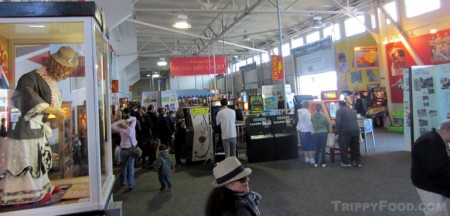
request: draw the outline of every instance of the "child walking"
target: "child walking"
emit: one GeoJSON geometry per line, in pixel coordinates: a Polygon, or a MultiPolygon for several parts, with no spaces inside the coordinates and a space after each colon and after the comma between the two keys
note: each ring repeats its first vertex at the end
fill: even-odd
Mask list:
{"type": "Polygon", "coordinates": [[[168,148],[165,144],[161,144],[159,148],[160,151],[159,156],[155,162],[154,167],[154,171],[158,173],[159,179],[161,186],[160,190],[162,191],[165,190],[167,184],[169,191],[172,185],[171,178],[171,173],[174,168],[174,165],[169,155],[168,148]]]}

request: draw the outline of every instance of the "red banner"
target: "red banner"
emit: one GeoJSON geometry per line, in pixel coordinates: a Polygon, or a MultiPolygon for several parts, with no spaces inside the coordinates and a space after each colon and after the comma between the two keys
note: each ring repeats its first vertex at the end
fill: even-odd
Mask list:
{"type": "Polygon", "coordinates": [[[111,87],[112,94],[113,93],[118,93],[119,91],[119,85],[118,80],[112,80],[111,87]]]}
{"type": "Polygon", "coordinates": [[[129,91],[132,92],[132,88],[133,89],[131,85],[129,87],[129,91]]]}
{"type": "Polygon", "coordinates": [[[282,55],[273,55],[271,56],[272,68],[272,80],[284,80],[284,73],[282,59],[283,58],[282,55]]]}
{"type": "Polygon", "coordinates": [[[225,74],[227,70],[227,56],[215,56],[215,62],[214,57],[210,56],[205,56],[203,57],[197,57],[175,58],[170,58],[170,72],[171,76],[183,76],[202,75],[221,74],[225,74]],[[214,63],[216,66],[215,72],[214,70],[214,63]]]}

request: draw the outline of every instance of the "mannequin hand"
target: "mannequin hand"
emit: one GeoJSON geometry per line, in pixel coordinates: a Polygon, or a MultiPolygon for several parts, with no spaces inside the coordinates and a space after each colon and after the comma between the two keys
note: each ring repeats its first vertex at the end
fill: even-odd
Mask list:
{"type": "Polygon", "coordinates": [[[56,118],[61,120],[65,119],[65,113],[63,109],[55,109],[55,112],[53,113],[56,117],[56,118]]]}

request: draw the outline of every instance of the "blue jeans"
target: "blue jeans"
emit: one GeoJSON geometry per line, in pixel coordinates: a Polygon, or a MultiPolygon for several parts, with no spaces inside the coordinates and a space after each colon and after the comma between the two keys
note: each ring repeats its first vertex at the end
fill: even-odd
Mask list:
{"type": "Polygon", "coordinates": [[[222,139],[222,141],[225,153],[225,158],[232,156],[236,156],[236,137],[232,138],[224,139],[222,139]]]}
{"type": "Polygon", "coordinates": [[[327,132],[322,132],[320,133],[314,133],[313,136],[315,147],[315,163],[318,164],[319,164],[319,154],[321,159],[320,161],[320,164],[325,164],[326,153],[325,151],[328,134],[327,132]]]}
{"type": "Polygon", "coordinates": [[[161,189],[165,189],[166,183],[168,186],[168,188],[171,188],[172,185],[171,178],[169,175],[159,175],[159,180],[161,185],[161,189]]]}
{"type": "Polygon", "coordinates": [[[120,178],[121,180],[121,184],[124,185],[128,182],[128,185],[130,189],[134,188],[135,186],[135,178],[134,167],[135,159],[131,154],[131,150],[127,149],[121,149],[120,155],[121,159],[121,174],[120,178]]]}
{"type": "Polygon", "coordinates": [[[314,149],[314,141],[312,137],[312,133],[310,132],[302,132],[298,131],[300,140],[300,142],[302,150],[307,151],[313,151],[314,149]]]}

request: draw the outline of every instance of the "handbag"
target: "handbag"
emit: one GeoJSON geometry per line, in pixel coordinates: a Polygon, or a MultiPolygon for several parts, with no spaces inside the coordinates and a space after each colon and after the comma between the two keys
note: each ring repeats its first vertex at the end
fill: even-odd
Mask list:
{"type": "Polygon", "coordinates": [[[131,153],[133,157],[138,158],[142,156],[142,150],[139,146],[135,146],[131,148],[131,153]]]}
{"type": "Polygon", "coordinates": [[[327,138],[326,147],[329,148],[334,148],[335,144],[336,137],[334,133],[328,133],[327,138]]]}
{"type": "MultiPolygon", "coordinates": [[[[137,145],[132,147],[131,148],[131,154],[134,158],[138,158],[142,156],[142,149],[138,146],[137,145]]],[[[131,144],[132,142],[131,137],[129,137],[130,141],[131,144]]]]}

